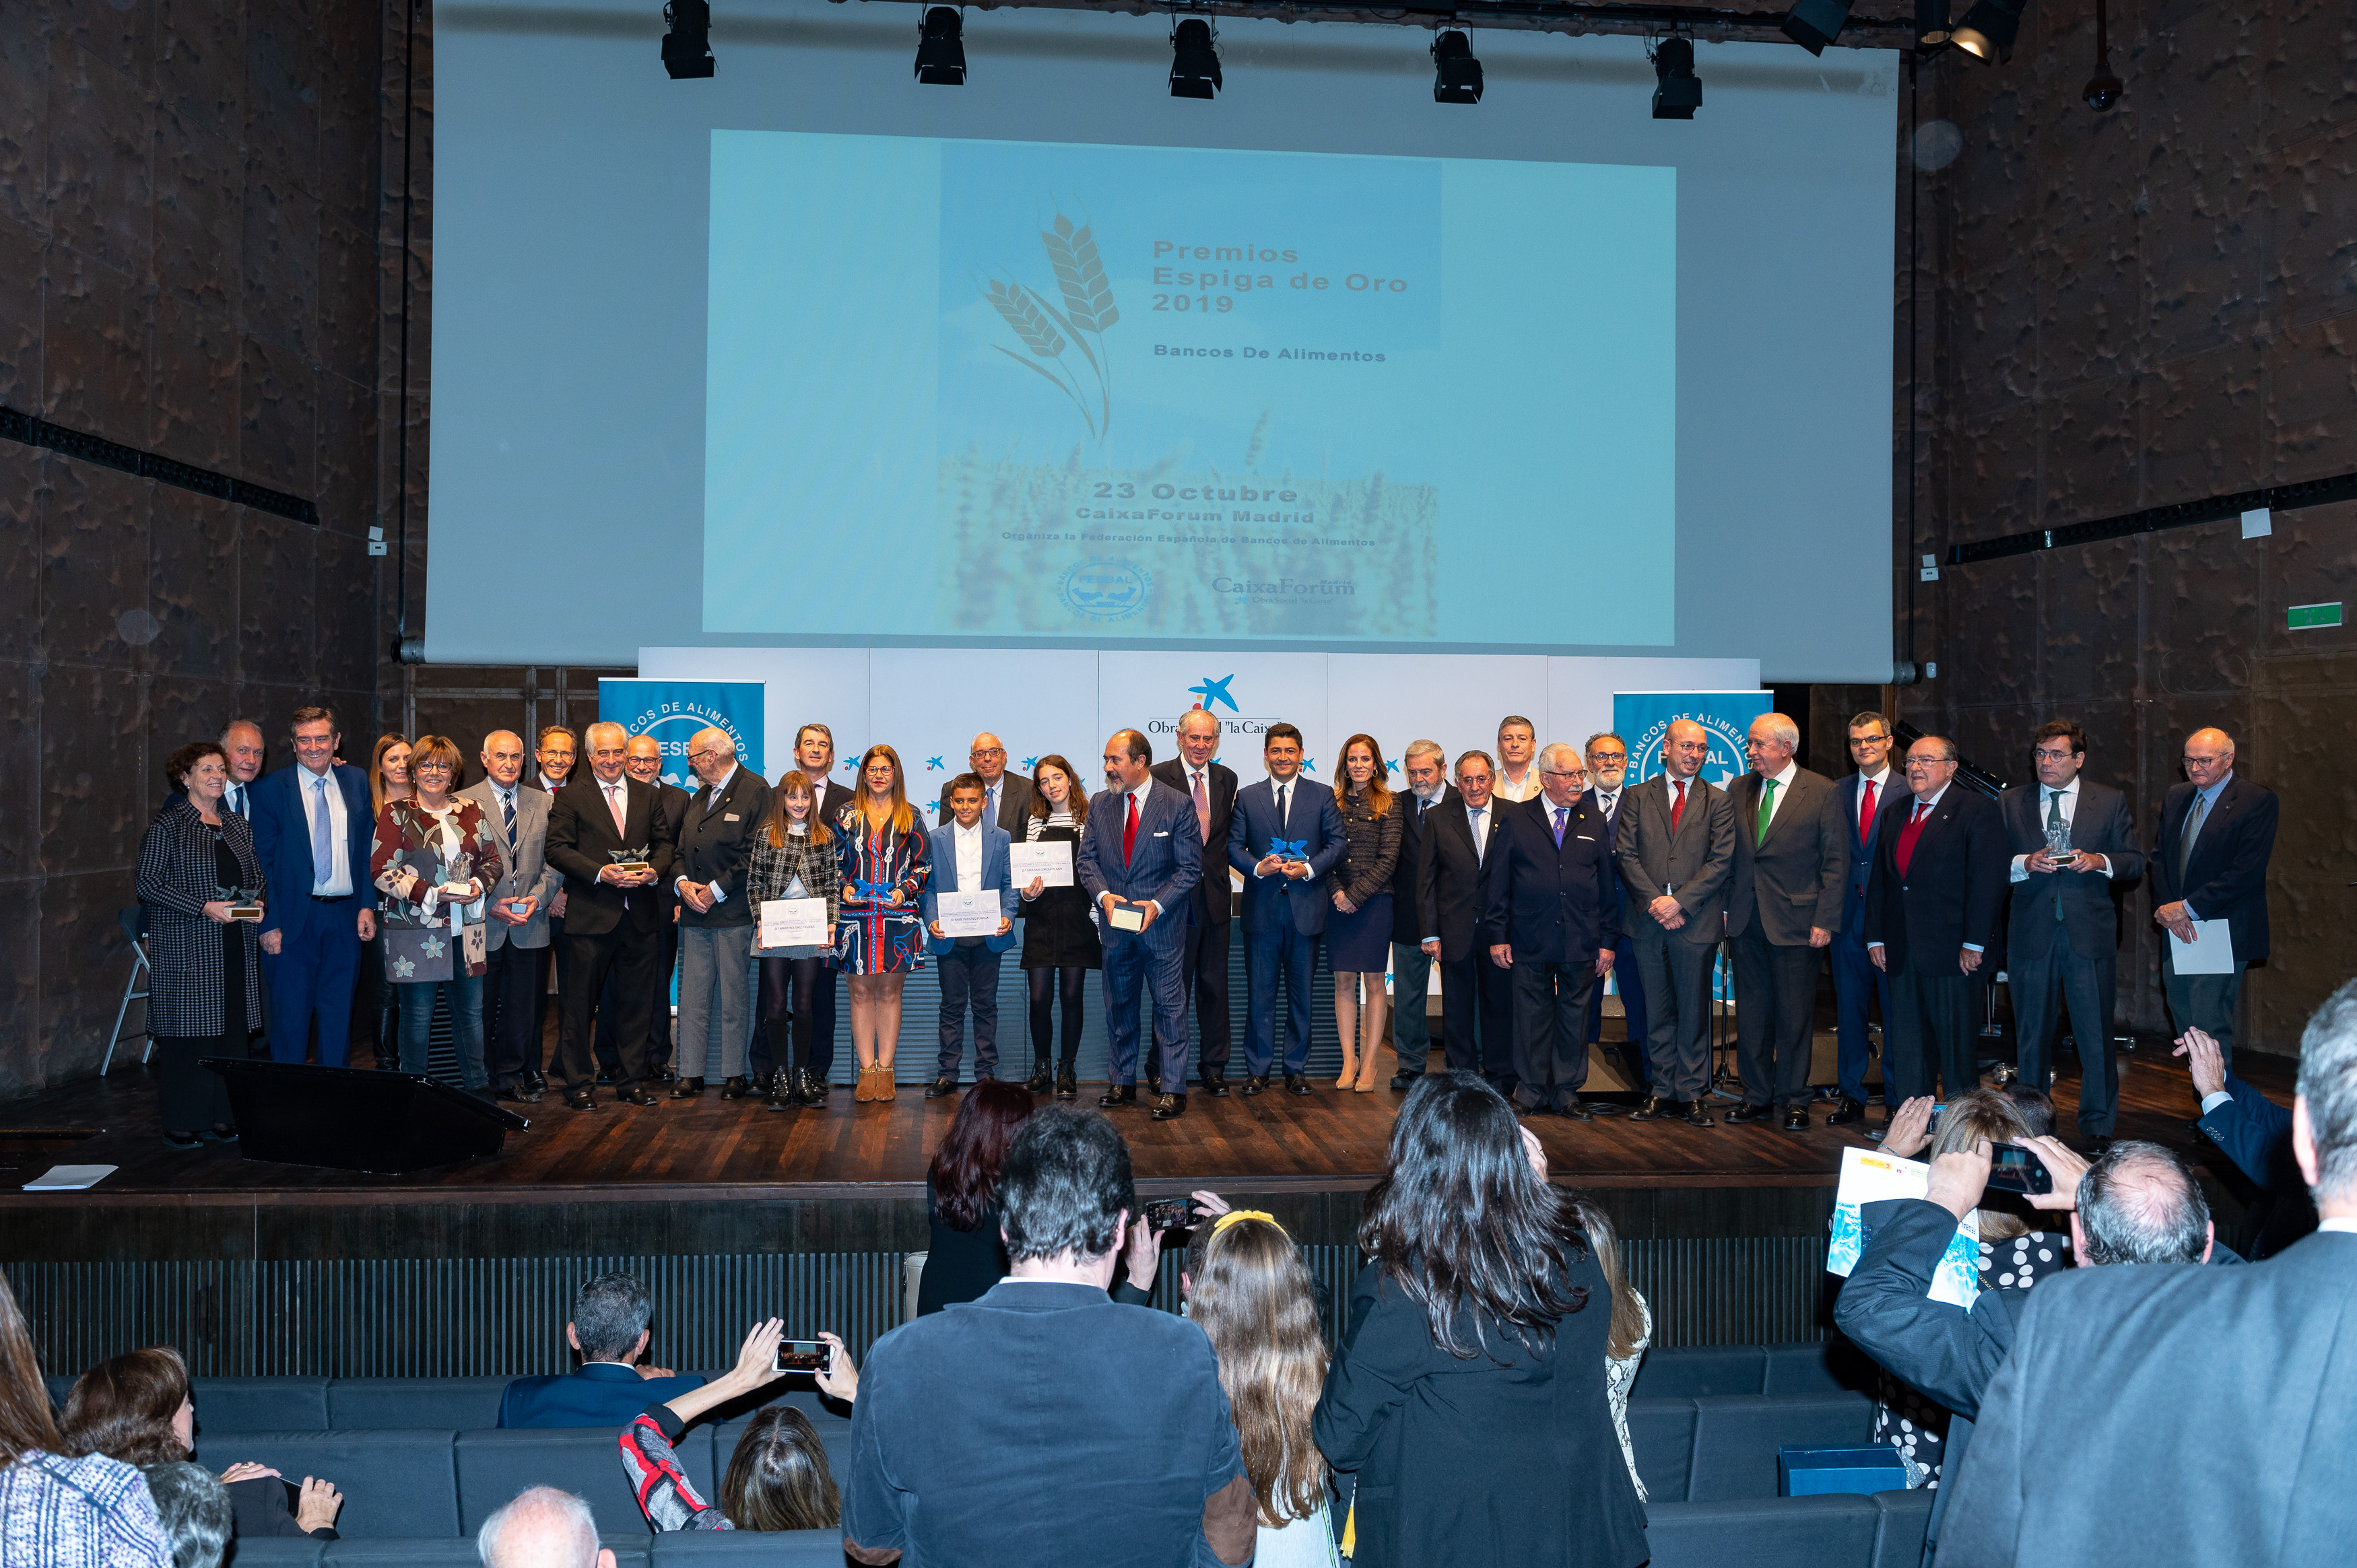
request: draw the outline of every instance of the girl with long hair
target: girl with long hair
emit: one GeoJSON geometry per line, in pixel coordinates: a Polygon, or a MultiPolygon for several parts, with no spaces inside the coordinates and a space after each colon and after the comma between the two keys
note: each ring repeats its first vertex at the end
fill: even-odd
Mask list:
{"type": "Polygon", "coordinates": [[[1609,1286],[1570,1204],[1534,1167],[1512,1106],[1473,1072],[1428,1074],[1409,1091],[1394,1127],[1386,1172],[1367,1196],[1358,1245],[1369,1260],[1355,1283],[1348,1334],[1317,1408],[1312,1432],[1332,1466],[1359,1474],[1353,1513],[1354,1568],[1510,1563],[1563,1568],[1632,1568],[1648,1557],[1641,1510],[1611,1423],[1606,1395],[1609,1286]],[[1412,1505],[1411,1498],[1449,1498],[1447,1510],[1412,1505]]]}
{"type": "Polygon", "coordinates": [[[1388,1036],[1388,1000],[1384,988],[1394,923],[1392,887],[1398,863],[1403,828],[1403,804],[1386,785],[1387,765],[1373,736],[1358,733],[1344,742],[1337,805],[1343,821],[1346,851],[1327,874],[1326,889],[1335,912],[1329,916],[1325,941],[1334,978],[1336,1023],[1342,1051],[1342,1070],[1335,1088],[1372,1093],[1377,1083],[1380,1049],[1388,1036]]]}
{"type": "Polygon", "coordinates": [[[928,1316],[950,1305],[977,1300],[1006,1273],[1006,1258],[1000,1232],[997,1184],[1007,1149],[1019,1127],[1034,1113],[1035,1099],[1028,1089],[1007,1082],[984,1079],[966,1092],[927,1171],[931,1241],[920,1284],[917,1316],[928,1316]]]}
{"type": "MultiPolygon", "coordinates": [[[[819,1436],[804,1412],[785,1402],[757,1410],[740,1437],[720,1481],[718,1506],[705,1502],[679,1459],[675,1445],[692,1423],[710,1411],[751,1396],[782,1375],[774,1365],[783,1322],[774,1318],[754,1326],[742,1344],[737,1365],[716,1378],[668,1402],[652,1402],[620,1434],[619,1449],[626,1481],[650,1525],[658,1532],[686,1530],[776,1531],[835,1529],[841,1521],[840,1495],[819,1436]]],[[[831,1346],[833,1365],[815,1378],[821,1392],[845,1401],[856,1397],[856,1380],[847,1376],[848,1358],[838,1337],[823,1333],[818,1337],[831,1346]]]]}
{"type": "Polygon", "coordinates": [[[931,871],[927,832],[906,795],[904,771],[895,748],[878,742],[861,757],[858,790],[837,823],[841,893],[834,962],[849,975],[851,1029],[860,1073],[855,1101],[889,1101],[897,1098],[893,1071],[905,975],[921,966],[924,942],[919,911],[920,898],[931,871]]]}
{"type": "Polygon", "coordinates": [[[751,835],[746,887],[757,917],[761,905],[770,900],[823,898],[828,914],[827,940],[816,945],[760,949],[757,924],[755,953],[760,962],[760,1015],[775,1073],[767,1104],[773,1112],[824,1103],[825,1090],[810,1066],[814,1040],[814,996],[833,946],[841,893],[839,860],[834,832],[819,818],[816,801],[820,786],[800,768],[786,772],[772,793],[767,830],[751,835]]]}
{"type": "Polygon", "coordinates": [[[10,1523],[5,1538],[10,1568],[83,1568],[97,1563],[112,1568],[172,1568],[174,1553],[142,1473],[129,1464],[94,1454],[74,1458],[59,1431],[26,1322],[5,1278],[0,1276],[0,1520],[10,1523]]]}
{"type": "MultiPolygon", "coordinates": [[[[1026,918],[1021,966],[1027,974],[1034,1066],[1027,1087],[1035,1095],[1048,1093],[1056,1009],[1060,998],[1064,1042],[1053,1082],[1055,1098],[1069,1101],[1076,1098],[1076,1060],[1082,1024],[1082,1000],[1086,974],[1103,965],[1095,905],[1079,886],[1049,887],[1037,878],[1021,891],[1026,918]]],[[[1087,813],[1087,799],[1071,767],[1060,754],[1041,756],[1035,768],[1026,828],[1026,843],[1065,843],[1076,857],[1087,813]]]]}
{"type": "Polygon", "coordinates": [[[381,815],[389,801],[409,798],[414,790],[409,775],[413,748],[408,739],[396,732],[381,735],[374,744],[367,774],[373,812],[381,815]]]}

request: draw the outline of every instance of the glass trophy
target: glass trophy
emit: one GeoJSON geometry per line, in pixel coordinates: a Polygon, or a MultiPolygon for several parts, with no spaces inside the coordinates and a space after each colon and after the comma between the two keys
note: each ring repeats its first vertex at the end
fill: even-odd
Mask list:
{"type": "Polygon", "coordinates": [[[642,846],[608,851],[609,857],[619,871],[628,875],[652,875],[652,867],[646,858],[650,851],[649,846],[642,846]]]}
{"type": "Polygon", "coordinates": [[[2071,845],[2071,824],[2067,821],[2048,823],[2044,831],[2050,858],[2066,870],[2075,864],[2077,853],[2071,845]]]}
{"type": "Polygon", "coordinates": [[[264,916],[263,889],[259,887],[218,887],[214,888],[214,899],[230,905],[230,920],[241,922],[259,922],[264,916]]]}

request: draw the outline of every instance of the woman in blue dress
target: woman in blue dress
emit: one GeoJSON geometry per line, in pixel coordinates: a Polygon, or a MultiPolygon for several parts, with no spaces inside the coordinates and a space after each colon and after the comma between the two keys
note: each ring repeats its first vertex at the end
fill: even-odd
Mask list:
{"type": "Polygon", "coordinates": [[[923,946],[919,900],[931,869],[925,825],[907,800],[901,762],[893,747],[880,743],[869,747],[861,759],[858,793],[841,813],[837,835],[843,885],[836,930],[835,964],[849,975],[851,1026],[859,1071],[854,1101],[889,1101],[896,1097],[893,1065],[900,1018],[902,985],[906,973],[920,967],[923,946]]]}

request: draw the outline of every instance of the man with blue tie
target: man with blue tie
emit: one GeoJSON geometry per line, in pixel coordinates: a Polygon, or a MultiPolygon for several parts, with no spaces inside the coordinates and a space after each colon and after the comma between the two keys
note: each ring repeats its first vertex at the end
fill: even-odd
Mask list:
{"type": "MultiPolygon", "coordinates": [[[[985,731],[973,736],[968,756],[973,775],[982,782],[985,796],[982,820],[1008,833],[1010,842],[1027,832],[1031,798],[1031,784],[1026,777],[1006,772],[1007,748],[1001,737],[985,731]]],[[[946,824],[950,815],[944,809],[940,820],[946,824]]]]}
{"type": "Polygon", "coordinates": [[[296,763],[262,778],[250,793],[252,832],[268,890],[259,940],[271,1001],[271,1049],[274,1061],[298,1063],[306,1060],[315,1023],[319,1063],[340,1068],[349,1064],[349,1024],[361,945],[375,937],[375,892],[368,875],[374,820],[366,778],[359,768],[334,761],[340,738],[330,709],[311,705],[296,710],[292,722],[296,763]]]}
{"type": "Polygon", "coordinates": [[[265,741],[259,725],[252,720],[235,719],[225,726],[219,738],[227,758],[229,779],[222,804],[252,821],[251,788],[260,778],[265,754],[265,741]]]}
{"type": "Polygon", "coordinates": [[[1286,1091],[1305,1096],[1312,1092],[1305,1076],[1309,1046],[1310,998],[1316,939],[1323,932],[1330,903],[1322,878],[1347,849],[1340,812],[1331,788],[1298,776],[1304,750],[1301,733],[1290,723],[1278,723],[1264,732],[1265,779],[1239,790],[1228,830],[1228,863],[1243,875],[1243,919],[1247,940],[1248,1024],[1245,1056],[1247,1097],[1265,1090],[1275,1059],[1274,1013],[1277,972],[1285,973],[1288,1003],[1288,1027],[1282,1075],[1286,1091]]]}
{"type": "Polygon", "coordinates": [[[1125,729],[1109,737],[1103,755],[1109,788],[1092,798],[1076,862],[1077,879],[1099,906],[1102,918],[1103,977],[1109,1039],[1109,1092],[1099,1101],[1103,1108],[1135,1104],[1141,983],[1150,999],[1160,1093],[1153,1109],[1154,1121],[1172,1120],[1185,1112],[1186,997],[1182,949],[1204,855],[1196,814],[1187,796],[1151,779],[1151,746],[1140,730],[1125,729]]]}
{"type": "Polygon", "coordinates": [[[1846,827],[1848,859],[1843,928],[1830,947],[1837,1009],[1837,1108],[1826,1118],[1828,1126],[1854,1123],[1864,1118],[1868,1096],[1864,1075],[1869,1057],[1868,1004],[1878,1004],[1884,1029],[1882,1090],[1886,1120],[1897,1108],[1889,1054],[1891,1005],[1889,977],[1871,961],[1865,943],[1866,893],[1878,840],[1880,820],[1892,798],[1893,772],[1889,761],[1892,737],[1881,714],[1862,711],[1847,725],[1848,749],[1858,770],[1836,785],[1846,827]]]}
{"type": "Polygon", "coordinates": [[[1487,859],[1481,896],[1483,935],[1492,964],[1513,974],[1515,990],[1515,1070],[1520,1082],[1513,1102],[1524,1112],[1549,1108],[1575,1121],[1593,1119],[1577,1097],[1587,1072],[1585,1025],[1590,987],[1611,972],[1619,933],[1617,885],[1602,816],[1581,797],[1586,772],[1575,747],[1555,742],[1539,753],[1540,796],[1501,813],[1497,841],[1487,859]]]}
{"type": "MultiPolygon", "coordinates": [[[[1624,1024],[1623,1060],[1634,1084],[1650,1094],[1651,1079],[1645,995],[1633,955],[1625,886],[1621,885],[1617,902],[1620,935],[1616,945],[1613,981],[1622,1003],[1624,1024]]],[[[1606,819],[1608,850],[1617,857],[1620,825],[1620,807],[1626,782],[1628,754],[1625,740],[1614,732],[1600,732],[1588,737],[1583,747],[1589,782],[1584,799],[1606,819]]],[[[1591,1047],[1601,1041],[1603,985],[1591,988],[1586,1038],[1591,1047]]]]}
{"type": "Polygon", "coordinates": [[[548,793],[522,782],[526,746],[517,732],[498,729],[484,737],[479,757],[487,777],[457,794],[479,804],[488,829],[500,843],[501,874],[487,905],[487,967],[483,983],[484,1037],[490,1086],[497,1099],[524,1103],[539,1102],[544,1063],[535,996],[551,936],[548,907],[562,885],[562,875],[544,862],[545,837],[552,800],[548,793]]]}
{"type": "Polygon", "coordinates": [[[2188,736],[2181,754],[2188,782],[2171,787],[2162,805],[2152,864],[2156,923],[2164,929],[2162,973],[2169,1012],[2179,1030],[2201,1029],[2215,1039],[2230,1069],[2241,986],[2247,963],[2269,955],[2266,875],[2277,826],[2278,802],[2274,790],[2235,776],[2235,744],[2222,729],[2203,728],[2188,736]],[[2195,939],[2195,921],[2225,922],[2232,946],[2230,969],[2224,973],[2179,973],[2175,955],[2195,939]]]}

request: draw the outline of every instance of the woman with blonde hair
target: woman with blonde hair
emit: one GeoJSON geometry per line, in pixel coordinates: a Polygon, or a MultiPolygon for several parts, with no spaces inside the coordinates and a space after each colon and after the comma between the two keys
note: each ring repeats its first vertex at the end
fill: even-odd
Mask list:
{"type": "Polygon", "coordinates": [[[1329,1358],[1319,1326],[1314,1283],[1288,1233],[1270,1216],[1258,1210],[1232,1210],[1218,1217],[1188,1254],[1187,1315],[1210,1338],[1239,1436],[1242,1457],[1258,1504],[1257,1568],[1333,1568],[1339,1560],[1329,1509],[1329,1467],[1311,1434],[1329,1358]]]}
{"type": "Polygon", "coordinates": [[[1343,822],[1346,851],[1327,874],[1326,888],[1334,911],[1329,918],[1324,940],[1335,983],[1335,1015],[1343,1058],[1336,1089],[1372,1093],[1377,1083],[1379,1049],[1388,1035],[1388,998],[1384,988],[1394,922],[1392,886],[1398,860],[1404,825],[1400,802],[1386,785],[1386,762],[1372,736],[1359,733],[1345,741],[1336,802],[1343,822]]]}
{"type": "Polygon", "coordinates": [[[770,797],[770,818],[766,830],[751,836],[746,889],[757,917],[755,956],[760,961],[760,1022],[776,1070],[767,1103],[776,1112],[825,1102],[825,1082],[810,1069],[814,1035],[814,994],[832,948],[840,895],[836,836],[818,816],[818,784],[799,768],[785,773],[770,797]],[[827,909],[827,940],[820,944],[765,949],[759,945],[758,911],[768,901],[823,897],[827,909]]]}
{"type": "Polygon", "coordinates": [[[855,1101],[889,1101],[896,1098],[893,1066],[900,1019],[902,984],[908,973],[921,967],[924,941],[919,912],[920,898],[931,873],[927,830],[906,797],[904,771],[895,748],[878,742],[862,755],[856,793],[837,822],[840,898],[834,963],[849,975],[851,1026],[859,1074],[855,1101]]]}

